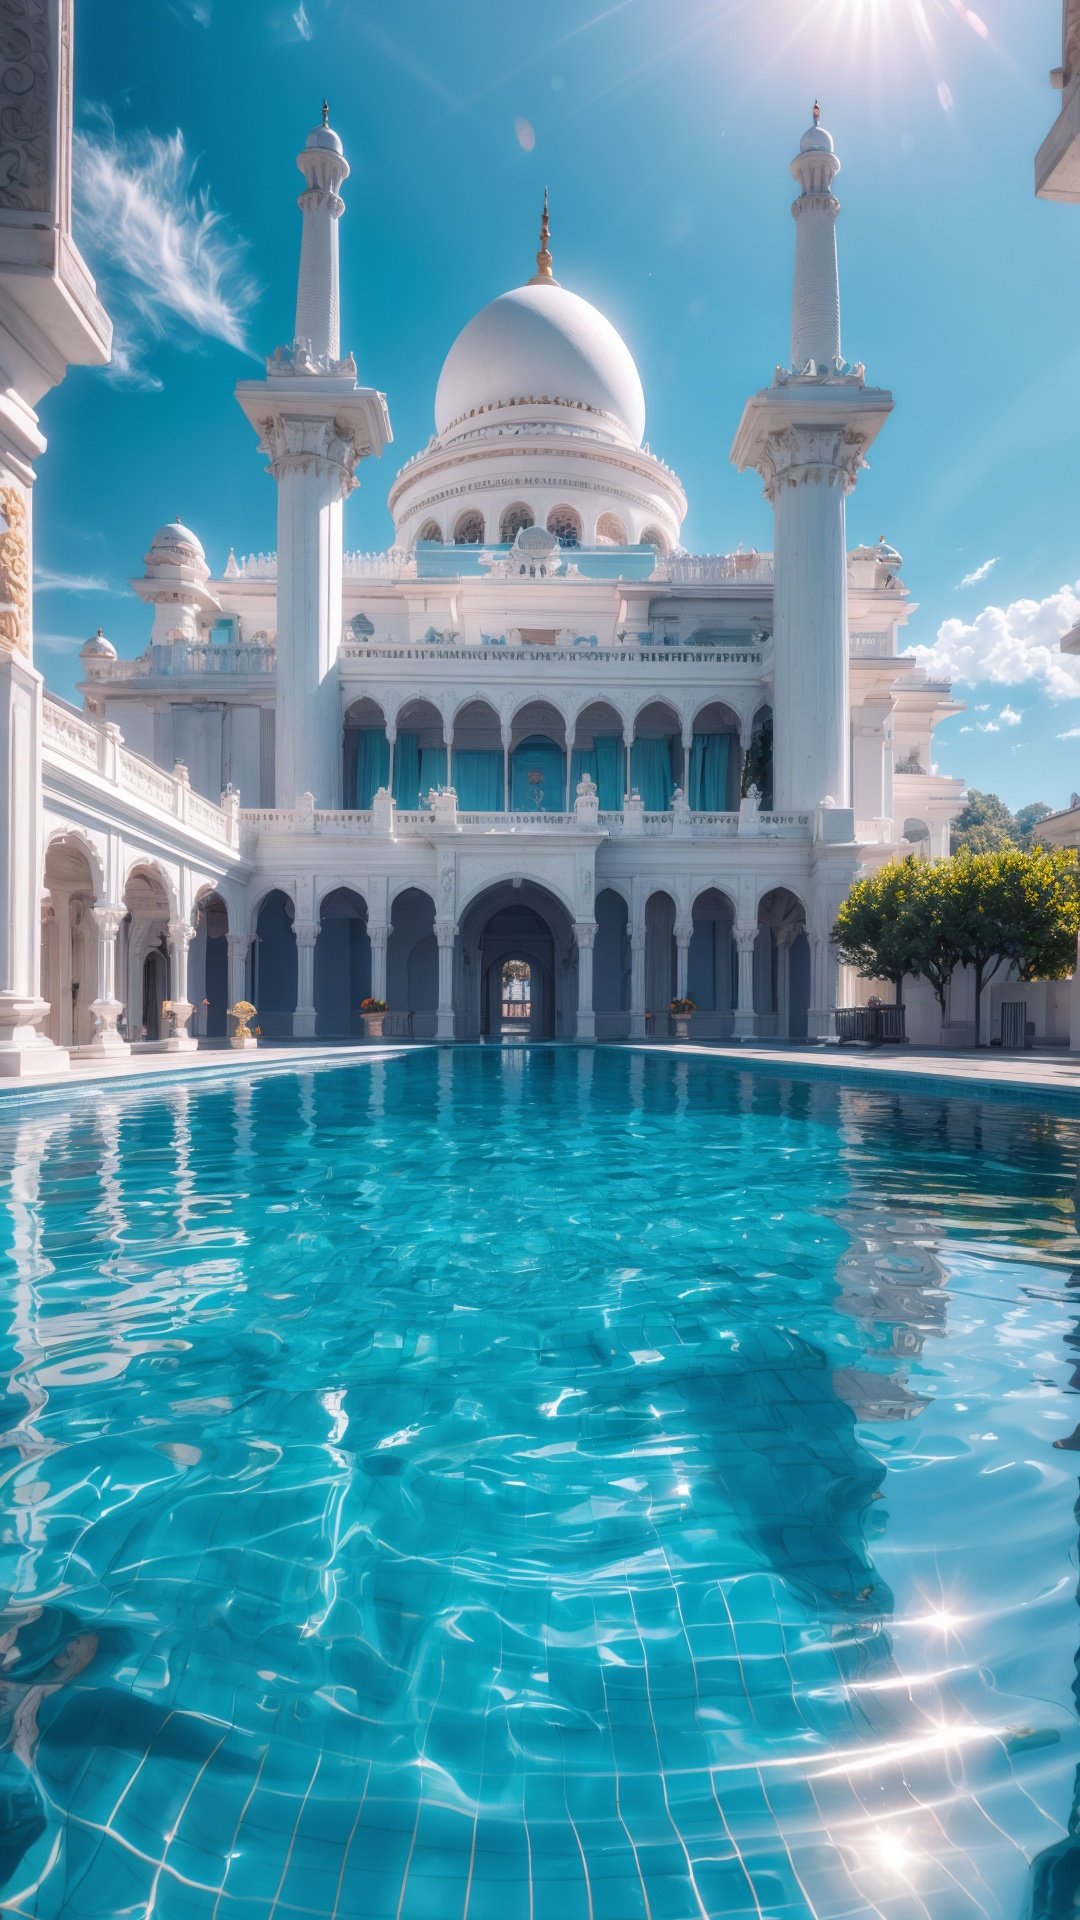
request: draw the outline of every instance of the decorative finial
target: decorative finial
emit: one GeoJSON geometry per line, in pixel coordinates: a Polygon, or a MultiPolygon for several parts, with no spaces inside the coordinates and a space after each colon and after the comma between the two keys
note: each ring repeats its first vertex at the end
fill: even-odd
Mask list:
{"type": "Polygon", "coordinates": [[[540,237],[540,249],[537,254],[537,271],[528,284],[545,285],[559,285],[552,273],[552,256],[550,248],[549,197],[545,186],[540,237]]]}
{"type": "Polygon", "coordinates": [[[322,124],[324,128],[329,126],[329,109],[327,100],[324,98],[322,105],[322,124]]]}
{"type": "Polygon", "coordinates": [[[820,103],[815,99],[813,110],[813,121],[816,127],[820,123],[821,113],[820,103]]]}

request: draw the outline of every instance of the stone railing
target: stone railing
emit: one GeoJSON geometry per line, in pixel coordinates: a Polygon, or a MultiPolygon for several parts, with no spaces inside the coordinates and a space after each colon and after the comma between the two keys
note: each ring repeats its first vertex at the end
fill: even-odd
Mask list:
{"type": "Polygon", "coordinates": [[[772,555],[765,553],[737,554],[723,555],[674,555],[658,564],[658,574],[663,572],[673,585],[758,585],[771,584],[774,576],[772,555]]]}
{"type": "Polygon", "coordinates": [[[124,798],[168,816],[192,832],[235,851],[240,850],[241,836],[238,800],[234,795],[227,796],[220,807],[192,791],[184,767],[172,775],[124,747],[119,727],[111,723],[95,725],[50,695],[43,701],[43,747],[46,755],[93,774],[124,798]]]}
{"type": "Polygon", "coordinates": [[[634,642],[606,646],[548,647],[509,643],[493,647],[464,642],[411,644],[402,642],[370,640],[344,642],[338,656],[342,662],[379,660],[405,663],[463,661],[471,673],[479,666],[538,669],[553,668],[595,669],[613,673],[624,667],[638,669],[682,664],[715,666],[726,665],[761,667],[762,649],[754,642],[736,641],[729,647],[721,643],[707,647],[670,644],[659,646],[634,642]]]}
{"type": "Polygon", "coordinates": [[[431,809],[380,808],[360,811],[315,809],[301,805],[296,809],[244,809],[239,816],[244,828],[267,834],[316,834],[320,836],[431,839],[450,831],[472,835],[555,834],[598,832],[613,838],[649,837],[709,842],[721,839],[758,837],[808,840],[813,826],[810,814],[672,812],[647,812],[636,806],[624,811],[584,812],[524,811],[480,812],[449,811],[441,821],[431,809]]]}
{"type": "Polygon", "coordinates": [[[276,647],[270,643],[254,641],[241,643],[181,642],[153,645],[135,659],[91,660],[85,663],[86,678],[96,683],[112,683],[151,678],[212,675],[261,676],[272,674],[276,666],[276,647]]]}
{"type": "MultiPolygon", "coordinates": [[[[771,584],[773,579],[773,555],[766,553],[702,555],[678,554],[659,561],[654,577],[660,585],[666,580],[683,585],[754,585],[771,584]]],[[[403,548],[391,548],[382,552],[346,552],[343,556],[343,575],[344,579],[395,580],[415,573],[415,559],[403,548]]],[[[232,561],[225,578],[261,582],[277,579],[277,553],[248,554],[232,561]]],[[[472,561],[481,549],[473,545],[460,549],[464,561],[472,561]]],[[[617,546],[609,550],[617,554],[617,546]]]]}

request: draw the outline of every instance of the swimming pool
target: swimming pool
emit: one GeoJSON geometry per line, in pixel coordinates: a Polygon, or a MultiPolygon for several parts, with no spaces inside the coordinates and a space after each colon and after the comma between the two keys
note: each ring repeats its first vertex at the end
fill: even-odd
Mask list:
{"type": "Polygon", "coordinates": [[[1075,1684],[1078,1454],[1073,1450],[1080,1313],[1076,1122],[1012,1107],[757,1076],[712,1058],[524,1048],[414,1053],[397,1060],[28,1106],[0,1125],[4,1286],[0,1909],[45,1920],[298,1920],[1018,1920],[1072,1913],[1080,1856],[1063,1838],[1079,1760],[1075,1684]]]}

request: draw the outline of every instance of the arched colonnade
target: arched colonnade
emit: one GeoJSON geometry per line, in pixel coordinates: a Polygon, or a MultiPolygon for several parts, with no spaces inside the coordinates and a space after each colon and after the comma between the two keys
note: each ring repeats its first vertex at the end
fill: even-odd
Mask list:
{"type": "Polygon", "coordinates": [[[378,789],[388,789],[399,809],[417,810],[433,788],[454,787],[461,813],[520,812],[570,813],[578,783],[587,772],[598,787],[601,811],[621,812],[626,794],[639,792],[646,812],[669,812],[677,788],[693,812],[722,813],[738,811],[746,761],[761,733],[765,707],[742,717],[727,703],[707,699],[685,717],[667,700],[651,698],[628,710],[613,700],[595,700],[565,709],[554,699],[526,699],[501,714],[487,698],[464,696],[451,704],[415,697],[392,707],[367,696],[352,703],[344,717],[342,803],[346,809],[368,810],[378,789]]]}

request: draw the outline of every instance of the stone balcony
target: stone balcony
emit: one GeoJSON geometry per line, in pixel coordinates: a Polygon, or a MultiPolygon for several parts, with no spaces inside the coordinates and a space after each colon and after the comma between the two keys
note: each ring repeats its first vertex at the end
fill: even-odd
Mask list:
{"type": "Polygon", "coordinates": [[[459,811],[452,791],[436,794],[430,807],[414,810],[397,809],[387,793],[378,794],[371,810],[316,809],[310,795],[304,795],[296,809],[241,809],[243,827],[267,835],[311,835],[345,839],[432,840],[449,834],[486,837],[537,836],[555,838],[585,833],[621,841],[646,838],[682,842],[714,842],[719,839],[809,841],[822,837],[813,813],[765,813],[746,800],[738,812],[696,813],[680,804],[662,812],[646,812],[635,795],[622,811],[601,811],[590,796],[579,798],[573,811],[459,811]]]}
{"type": "Polygon", "coordinates": [[[226,795],[219,807],[192,790],[185,769],[179,762],[171,775],[124,746],[120,729],[111,723],[94,724],[54,697],[46,696],[43,705],[43,749],[45,761],[90,777],[96,787],[104,786],[128,806],[157,818],[165,816],[192,835],[213,842],[216,847],[241,853],[242,839],[238,795],[226,795]]]}

